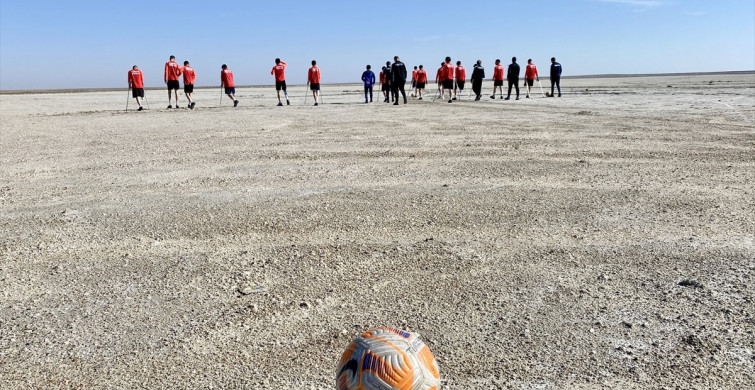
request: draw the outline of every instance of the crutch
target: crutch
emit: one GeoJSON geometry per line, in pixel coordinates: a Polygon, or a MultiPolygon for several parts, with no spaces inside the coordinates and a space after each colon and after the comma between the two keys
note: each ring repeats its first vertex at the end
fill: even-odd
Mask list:
{"type": "Polygon", "coordinates": [[[306,86],[305,93],[304,105],[306,105],[306,103],[309,91],[309,83],[308,81],[306,86]]]}
{"type": "Polygon", "coordinates": [[[546,96],[544,92],[540,81],[538,77],[538,81],[537,79],[540,89],[541,89],[541,94],[544,96],[542,97],[546,97],[546,96]]]}
{"type": "Polygon", "coordinates": [[[130,98],[130,92],[131,88],[129,86],[129,89],[127,91],[127,102],[125,111],[129,110],[128,109],[128,106],[130,98]]]}
{"type": "Polygon", "coordinates": [[[219,106],[222,107],[223,93],[223,86],[221,86],[221,91],[220,89],[221,94],[220,95],[220,99],[219,106]]]}

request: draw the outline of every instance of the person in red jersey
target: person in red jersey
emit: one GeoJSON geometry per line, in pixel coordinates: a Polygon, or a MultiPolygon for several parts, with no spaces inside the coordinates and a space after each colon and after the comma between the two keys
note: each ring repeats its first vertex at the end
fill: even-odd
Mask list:
{"type": "Polygon", "coordinates": [[[318,106],[318,100],[320,88],[320,83],[321,73],[319,67],[316,66],[316,61],[312,59],[312,67],[309,68],[308,73],[308,83],[312,92],[314,100],[315,101],[314,106],[318,106]]]}
{"type": "Polygon", "coordinates": [[[235,107],[237,107],[239,102],[235,97],[235,87],[232,70],[228,69],[226,64],[221,65],[221,87],[225,88],[225,92],[228,97],[233,101],[235,107]]]}
{"type": "Polygon", "coordinates": [[[417,92],[418,100],[422,100],[422,94],[425,87],[428,79],[426,70],[423,67],[423,65],[419,65],[419,68],[416,75],[417,81],[416,88],[417,86],[417,92]]]}
{"type": "Polygon", "coordinates": [[[438,97],[442,97],[444,93],[443,87],[443,83],[445,79],[444,67],[445,63],[443,62],[442,62],[436,73],[436,77],[435,81],[437,85],[438,91],[438,97]]]}
{"type": "Polygon", "coordinates": [[[179,108],[178,105],[178,90],[180,87],[179,81],[179,77],[181,74],[181,68],[179,64],[175,61],[175,56],[171,54],[169,61],[165,63],[164,72],[164,82],[167,84],[169,101],[168,109],[173,108],[171,104],[171,91],[173,91],[175,96],[176,106],[175,108],[179,108]]]}
{"type": "Polygon", "coordinates": [[[143,107],[141,103],[140,98],[144,98],[144,94],[143,75],[142,71],[135,64],[128,73],[128,85],[132,92],[132,97],[136,99],[136,101],[139,106],[138,111],[142,111],[143,107]]]}
{"type": "Polygon", "coordinates": [[[287,94],[286,87],[285,74],[285,70],[287,63],[279,58],[276,58],[275,61],[276,65],[271,69],[271,75],[275,75],[276,88],[278,100],[278,106],[282,106],[281,95],[282,90],[287,101],[286,105],[291,105],[287,94]]]}
{"type": "Polygon", "coordinates": [[[533,60],[529,59],[525,69],[525,84],[527,89],[526,94],[526,98],[530,98],[530,92],[535,80],[539,81],[539,76],[536,65],[531,61],[533,60]]]}
{"type": "Polygon", "coordinates": [[[183,73],[184,91],[185,95],[188,101],[188,108],[192,109],[195,107],[195,103],[192,99],[192,97],[196,75],[194,69],[190,65],[189,61],[184,61],[184,65],[181,69],[182,75],[183,73]]]}
{"type": "Polygon", "coordinates": [[[454,82],[455,72],[453,63],[451,61],[451,57],[446,57],[445,62],[442,69],[444,74],[443,88],[444,92],[442,97],[445,98],[445,91],[448,91],[449,94],[448,103],[452,103],[453,99],[454,87],[454,82]]]}
{"type": "Polygon", "coordinates": [[[493,76],[494,88],[492,96],[491,94],[491,99],[495,99],[496,87],[500,92],[501,99],[503,98],[502,93],[503,89],[504,73],[504,66],[500,64],[500,59],[496,59],[495,64],[493,76]]]}
{"type": "Polygon", "coordinates": [[[418,67],[416,66],[415,65],[412,71],[412,76],[411,83],[412,92],[411,96],[414,97],[416,96],[416,78],[418,70],[418,67]]]}
{"type": "Polygon", "coordinates": [[[466,71],[462,65],[461,61],[457,61],[455,71],[455,75],[456,81],[455,79],[454,98],[452,99],[456,100],[460,93],[462,93],[465,85],[466,71]]]}

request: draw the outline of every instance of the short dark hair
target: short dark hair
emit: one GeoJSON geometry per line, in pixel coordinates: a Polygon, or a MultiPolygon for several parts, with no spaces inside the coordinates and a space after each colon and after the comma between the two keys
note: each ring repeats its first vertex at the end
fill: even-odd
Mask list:
{"type": "Polygon", "coordinates": [[[170,57],[171,60],[175,59],[175,57],[176,56],[172,55],[170,57]]]}
{"type": "Polygon", "coordinates": [[[414,65],[414,69],[417,69],[419,67],[415,66],[414,65]]]}
{"type": "Polygon", "coordinates": [[[552,56],[551,61],[556,61],[556,59],[557,58],[553,57],[552,56]]]}
{"type": "Polygon", "coordinates": [[[445,59],[445,62],[449,62],[451,61],[451,57],[449,56],[448,55],[445,59]]]}
{"type": "Polygon", "coordinates": [[[184,61],[184,65],[189,65],[189,61],[184,61]]]}
{"type": "Polygon", "coordinates": [[[280,58],[276,58],[275,61],[276,64],[279,64],[281,62],[280,58]]]}
{"type": "Polygon", "coordinates": [[[226,63],[225,65],[224,63],[221,67],[222,69],[226,69],[227,67],[226,63]]]}
{"type": "Polygon", "coordinates": [[[314,65],[316,64],[316,60],[312,60],[311,62],[313,66],[314,65]]]}
{"type": "Polygon", "coordinates": [[[500,59],[496,59],[495,62],[496,64],[500,63],[500,59]]]}
{"type": "Polygon", "coordinates": [[[390,61],[386,61],[386,65],[390,65],[390,61]]]}
{"type": "Polygon", "coordinates": [[[369,69],[367,70],[371,69],[371,65],[367,64],[369,65],[366,65],[366,69],[369,69]]]}
{"type": "Polygon", "coordinates": [[[532,59],[528,59],[528,63],[532,62],[532,59]]]}
{"type": "Polygon", "coordinates": [[[456,65],[457,63],[457,65],[461,65],[461,61],[457,61],[456,65]]]}
{"type": "Polygon", "coordinates": [[[133,65],[132,69],[136,69],[137,67],[137,65],[133,65]]]}
{"type": "Polygon", "coordinates": [[[423,69],[423,65],[419,65],[419,69],[423,69]]]}
{"type": "Polygon", "coordinates": [[[516,62],[517,58],[516,60],[516,57],[512,57],[512,62],[516,62]]]}

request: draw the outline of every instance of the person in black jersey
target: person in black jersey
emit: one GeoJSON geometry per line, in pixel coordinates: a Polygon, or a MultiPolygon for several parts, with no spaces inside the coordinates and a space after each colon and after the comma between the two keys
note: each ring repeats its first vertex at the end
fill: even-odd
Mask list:
{"type": "Polygon", "coordinates": [[[395,100],[394,105],[398,105],[398,93],[400,92],[403,98],[404,104],[407,104],[407,99],[404,87],[407,77],[407,70],[403,62],[401,62],[398,56],[394,56],[394,62],[391,66],[392,85],[393,95],[395,96],[395,100]]]}
{"type": "Polygon", "coordinates": [[[472,89],[476,96],[474,101],[479,101],[481,98],[482,86],[482,82],[485,77],[484,67],[481,65],[482,61],[478,59],[474,66],[472,74],[470,79],[472,83],[472,89]]]}
{"type": "Polygon", "coordinates": [[[508,86],[508,92],[507,97],[503,100],[510,100],[512,85],[516,90],[516,100],[519,100],[519,84],[520,66],[516,62],[516,57],[512,57],[512,62],[509,66],[507,74],[508,86]]]}

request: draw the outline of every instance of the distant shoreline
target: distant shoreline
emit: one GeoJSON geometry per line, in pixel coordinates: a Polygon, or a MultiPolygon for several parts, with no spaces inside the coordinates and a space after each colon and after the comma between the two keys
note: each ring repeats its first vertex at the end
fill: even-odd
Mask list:
{"type": "MultiPolygon", "coordinates": [[[[738,75],[751,74],[755,75],[755,70],[748,70],[744,71],[728,71],[706,72],[668,73],[632,74],[607,74],[585,75],[564,76],[563,79],[581,79],[604,78],[621,78],[644,77],[664,77],[687,76],[716,75],[738,75]]],[[[73,88],[51,89],[36,89],[14,90],[0,90],[0,95],[7,95],[37,93],[42,94],[65,93],[107,92],[122,91],[126,87],[106,87],[102,88],[73,88]]],[[[262,84],[260,85],[239,85],[237,88],[273,87],[273,84],[262,84]]],[[[351,83],[324,83],[323,86],[355,85],[361,83],[357,82],[351,83]]],[[[194,89],[215,89],[220,88],[219,86],[198,86],[194,89]]],[[[157,90],[162,91],[166,87],[149,87],[144,90],[157,90]]],[[[291,87],[303,86],[306,84],[292,84],[291,87]]]]}

